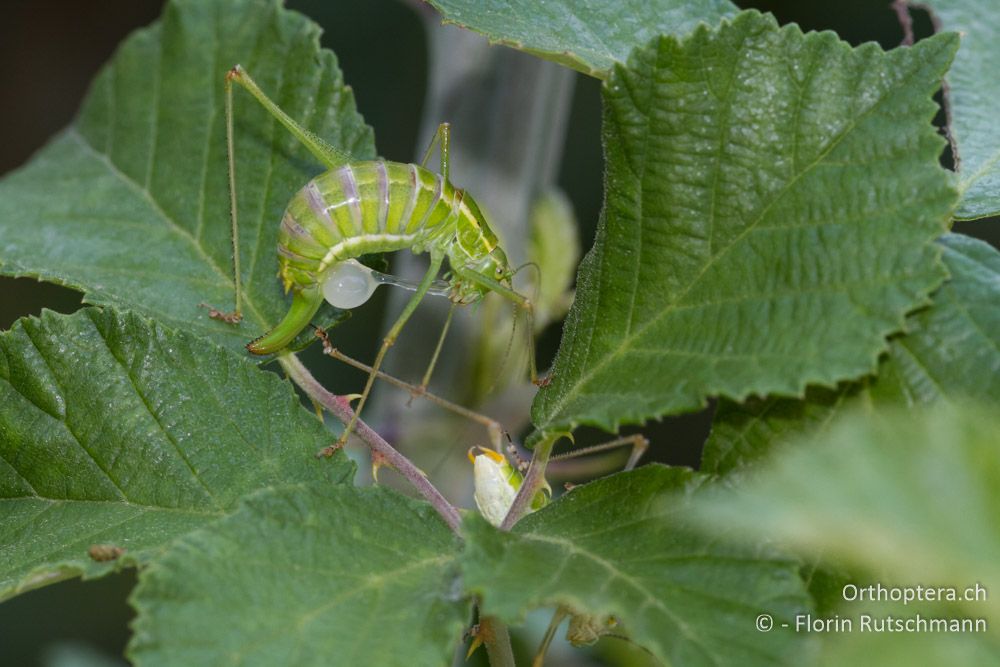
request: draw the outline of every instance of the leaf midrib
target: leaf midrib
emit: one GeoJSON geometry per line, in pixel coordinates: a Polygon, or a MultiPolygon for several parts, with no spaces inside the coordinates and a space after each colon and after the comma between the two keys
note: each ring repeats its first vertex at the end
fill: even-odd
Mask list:
{"type": "MultiPolygon", "coordinates": [[[[260,637],[256,641],[246,645],[237,653],[232,656],[231,664],[240,664],[243,657],[250,654],[255,649],[273,640],[291,629],[300,637],[306,626],[325,613],[344,603],[347,599],[370,590],[374,590],[381,593],[385,588],[386,580],[413,570],[419,570],[439,563],[444,564],[455,561],[454,555],[438,555],[410,563],[394,570],[388,570],[381,573],[377,579],[367,578],[355,585],[338,592],[333,598],[314,608],[305,611],[298,616],[288,620],[287,624],[270,634],[260,637]]],[[[342,572],[300,566],[300,569],[318,574],[340,576],[342,572]]],[[[259,566],[266,571],[273,569],[272,562],[245,560],[244,565],[259,566]]]]}
{"type": "Polygon", "coordinates": [[[10,502],[31,501],[44,502],[53,505],[62,503],[69,504],[86,504],[113,505],[117,507],[132,507],[141,512],[168,512],[216,518],[228,515],[228,510],[208,511],[184,507],[173,507],[143,504],[128,500],[92,499],[57,498],[37,495],[35,496],[23,496],[0,498],[0,505],[10,502]]]}
{"type": "MultiPolygon", "coordinates": [[[[66,134],[107,169],[109,173],[141,196],[172,233],[191,246],[208,267],[218,276],[227,289],[235,290],[234,281],[214,262],[200,242],[175,220],[169,216],[149,190],[120,170],[110,157],[96,148],[75,126],[71,126],[66,134]]],[[[246,310],[250,312],[257,324],[267,327],[267,322],[248,291],[244,290],[242,300],[246,310]]]]}
{"type": "Polygon", "coordinates": [[[660,600],[654,596],[635,578],[619,569],[615,564],[570,540],[553,535],[547,535],[536,533],[519,533],[520,538],[552,545],[562,550],[565,554],[560,564],[553,572],[551,580],[556,581],[574,553],[591,561],[625,583],[639,594],[644,604],[657,608],[665,616],[670,618],[688,641],[702,649],[715,665],[723,664],[721,658],[709,649],[710,642],[705,641],[695,633],[682,617],[675,614],[660,600]]]}
{"type": "MultiPolygon", "coordinates": [[[[733,247],[756,229],[768,211],[788,193],[789,189],[814,168],[856,129],[857,125],[871,114],[887,99],[892,97],[892,92],[905,86],[921,70],[926,62],[922,62],[894,82],[894,86],[888,89],[870,106],[857,115],[830,143],[811,163],[807,165],[781,188],[746,227],[709,260],[676,298],[654,317],[634,331],[623,337],[621,344],[612,352],[588,368],[578,381],[565,393],[558,397],[552,409],[546,411],[550,416],[543,425],[537,427],[542,431],[551,425],[562,409],[581,392],[582,388],[602,369],[621,355],[638,338],[668,315],[673,313],[686,296],[699,282],[708,270],[733,247]]],[[[588,344],[587,353],[592,348],[588,344]]]]}

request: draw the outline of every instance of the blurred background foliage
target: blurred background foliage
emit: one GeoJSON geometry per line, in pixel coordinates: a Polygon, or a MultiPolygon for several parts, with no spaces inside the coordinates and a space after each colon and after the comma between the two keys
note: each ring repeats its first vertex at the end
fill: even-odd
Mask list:
{"type": "MultiPolygon", "coordinates": [[[[0,106],[0,176],[25,163],[52,135],[71,122],[92,78],[126,35],[158,18],[162,0],[106,0],[98,4],[68,0],[6,0],[0,7],[0,87],[5,103],[0,106]]],[[[324,27],[323,44],[336,52],[347,82],[354,88],[359,109],[375,131],[380,155],[406,162],[422,151],[428,86],[428,37],[415,0],[289,0],[287,4],[313,18],[324,27]]],[[[88,665],[117,664],[128,636],[129,609],[125,601],[135,576],[127,573],[94,582],[67,581],[0,604],[0,662],[6,665],[88,665]]],[[[602,201],[599,82],[573,73],[571,104],[566,115],[565,140],[552,178],[568,197],[578,221],[582,247],[590,248],[602,201]]],[[[781,23],[796,22],[806,30],[830,29],[852,44],[875,41],[888,50],[899,44],[903,35],[887,0],[737,0],[739,6],[773,12],[781,23]]],[[[653,442],[651,458],[673,464],[696,467],[711,418],[711,410],[666,420],[643,429],[653,442]]],[[[0,327],[7,328],[19,317],[39,313],[42,307],[69,313],[81,305],[77,292],[27,279],[0,278],[0,327]]],[[[371,359],[384,325],[380,318],[387,296],[384,292],[351,321],[349,335],[338,335],[338,346],[360,359],[371,359]]],[[[648,657],[621,640],[606,639],[590,653],[570,652],[566,646],[554,646],[548,664],[647,664],[648,657]]],[[[318,361],[313,349],[313,366],[328,369],[324,381],[336,391],[356,390],[362,378],[329,361],[318,361]]],[[[1000,225],[995,220],[958,224],[955,229],[1000,245],[1000,225]]],[[[559,343],[559,324],[548,327],[539,340],[540,368],[546,367],[559,343]]],[[[526,654],[531,651],[549,619],[543,612],[515,642],[526,654]]],[[[921,12],[914,12],[917,37],[931,34],[930,20],[921,12]]],[[[602,439],[600,434],[580,432],[578,442],[586,445],[602,439]]],[[[516,87],[518,80],[501,82],[516,87]]],[[[516,126],[518,117],[505,119],[516,126]]]]}

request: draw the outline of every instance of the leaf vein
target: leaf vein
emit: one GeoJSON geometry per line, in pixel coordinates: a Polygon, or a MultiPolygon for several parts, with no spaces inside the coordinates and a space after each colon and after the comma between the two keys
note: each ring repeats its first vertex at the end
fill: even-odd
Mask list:
{"type": "Polygon", "coordinates": [[[189,470],[194,481],[199,484],[217,509],[222,510],[223,506],[209,485],[203,480],[177,440],[161,421],[148,398],[140,388],[131,370],[124,360],[118,357],[110,342],[99,328],[95,327],[110,356],[122,370],[124,376],[128,381],[133,391],[140,401],[153,422],[166,440],[172,447],[181,461],[189,470]]]}
{"type": "Polygon", "coordinates": [[[788,193],[794,185],[819,164],[852,133],[861,121],[867,118],[879,108],[886,100],[892,97],[892,91],[906,85],[920,71],[921,67],[913,67],[896,81],[893,89],[886,91],[869,106],[859,112],[843,130],[831,140],[827,147],[821,151],[813,161],[781,187],[758,212],[746,227],[714,255],[706,263],[675,298],[673,303],[667,306],[634,332],[630,332],[613,351],[589,366],[576,382],[561,395],[556,397],[552,409],[547,411],[548,416],[545,423],[551,424],[560,411],[571,401],[596,374],[619,357],[640,336],[655,324],[674,312],[677,304],[698,285],[705,274],[734,247],[745,239],[761,222],[769,210],[788,193]]]}

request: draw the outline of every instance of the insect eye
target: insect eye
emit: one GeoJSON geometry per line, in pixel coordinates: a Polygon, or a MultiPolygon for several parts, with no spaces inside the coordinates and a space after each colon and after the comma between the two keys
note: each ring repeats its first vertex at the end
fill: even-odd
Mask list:
{"type": "Polygon", "coordinates": [[[496,274],[497,276],[501,276],[503,274],[503,270],[502,267],[497,267],[496,270],[496,274]]]}

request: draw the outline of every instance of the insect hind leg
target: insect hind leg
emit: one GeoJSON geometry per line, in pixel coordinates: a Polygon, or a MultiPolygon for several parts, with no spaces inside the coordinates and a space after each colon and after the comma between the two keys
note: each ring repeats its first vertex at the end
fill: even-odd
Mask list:
{"type": "Polygon", "coordinates": [[[425,167],[435,147],[440,143],[440,174],[447,180],[449,180],[450,163],[450,123],[444,122],[439,125],[429,145],[425,152],[421,162],[421,166],[425,167]]]}
{"type": "MultiPolygon", "coordinates": [[[[374,376],[404,390],[409,391],[412,396],[420,396],[444,409],[482,425],[487,431],[491,445],[495,451],[501,451],[503,439],[509,440],[510,436],[500,423],[487,416],[464,407],[427,391],[425,387],[416,386],[356,360],[343,353],[332,345],[326,332],[317,328],[316,335],[322,341],[324,353],[331,357],[365,372],[370,374],[374,372],[374,376]]],[[[333,448],[327,448],[324,453],[333,448]]]]}
{"type": "Polygon", "coordinates": [[[575,458],[631,445],[632,450],[623,470],[628,471],[633,469],[649,446],[649,440],[640,434],[626,435],[601,444],[585,447],[563,454],[550,457],[550,462],[575,458]]]}
{"type": "Polygon", "coordinates": [[[411,391],[411,401],[414,396],[425,394],[433,372],[438,360],[455,311],[456,303],[452,302],[447,315],[444,325],[440,334],[433,354],[419,386],[415,388],[415,391],[411,391]]]}
{"type": "Polygon", "coordinates": [[[265,94],[245,70],[237,64],[225,74],[225,113],[231,220],[231,234],[233,250],[235,308],[231,313],[206,305],[210,318],[237,325],[242,319],[242,294],[235,165],[233,83],[248,91],[270,115],[280,123],[328,169],[333,169],[356,160],[350,154],[333,146],[312,132],[297,123],[265,94]]]}
{"type": "Polygon", "coordinates": [[[242,321],[242,294],[236,185],[233,110],[232,83],[232,71],[226,76],[225,91],[225,115],[230,202],[231,240],[233,253],[234,289],[234,296],[235,306],[233,312],[226,312],[205,304],[198,304],[208,309],[210,318],[235,325],[242,321]]]}

